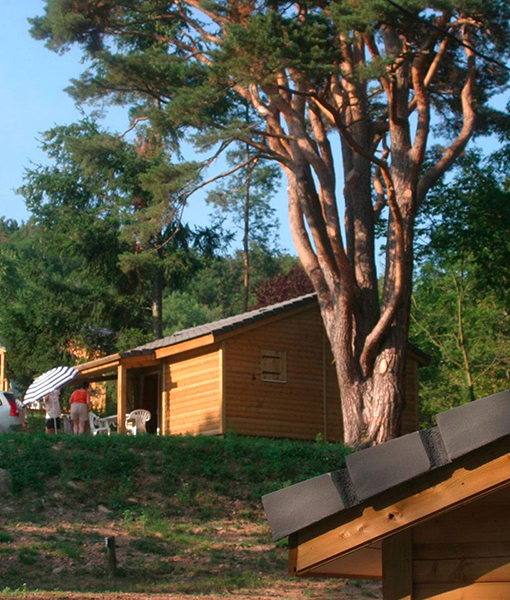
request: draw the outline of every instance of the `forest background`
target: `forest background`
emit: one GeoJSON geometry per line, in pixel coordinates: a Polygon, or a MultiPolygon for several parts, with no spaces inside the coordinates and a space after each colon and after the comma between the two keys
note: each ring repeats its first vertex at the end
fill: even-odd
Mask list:
{"type": "MultiPolygon", "coordinates": [[[[125,349],[156,337],[313,290],[293,255],[280,246],[275,204],[280,184],[278,172],[260,160],[254,169],[247,167],[208,187],[205,196],[213,209],[210,222],[198,226],[186,225],[188,197],[207,180],[197,159],[170,166],[162,157],[160,140],[149,131],[136,139],[104,127],[93,112],[73,123],[51,127],[42,137],[42,148],[47,158],[39,165],[29,164],[19,192],[32,216],[23,223],[3,217],[0,224],[0,288],[3,300],[0,306],[0,337],[10,353],[10,375],[21,385],[26,385],[34,375],[58,363],[73,364],[77,347],[106,352],[125,349]],[[169,194],[177,198],[170,219],[162,204],[169,194]]],[[[411,340],[432,356],[431,366],[421,371],[422,422],[427,425],[436,412],[507,387],[510,374],[509,260],[510,194],[508,138],[504,129],[497,138],[499,149],[493,152],[472,147],[453,172],[436,188],[420,219],[411,333],[411,340]]],[[[242,162],[247,149],[239,145],[222,165],[224,171],[242,162]]]]}

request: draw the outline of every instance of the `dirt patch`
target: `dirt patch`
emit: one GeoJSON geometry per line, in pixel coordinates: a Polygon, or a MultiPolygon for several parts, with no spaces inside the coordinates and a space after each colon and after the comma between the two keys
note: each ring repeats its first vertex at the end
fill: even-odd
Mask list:
{"type": "Polygon", "coordinates": [[[77,519],[74,511],[61,513],[58,519],[46,519],[43,510],[35,520],[15,521],[4,518],[0,520],[0,579],[5,589],[0,598],[19,597],[35,600],[84,598],[110,600],[132,600],[146,598],[195,600],[207,598],[214,600],[230,597],[240,600],[273,598],[293,600],[337,598],[341,600],[365,600],[382,598],[378,583],[325,580],[292,580],[286,574],[287,549],[271,542],[266,524],[238,520],[197,522],[186,518],[100,519],[96,511],[93,518],[77,519]],[[117,545],[118,577],[109,579],[104,543],[105,536],[115,536],[117,545]]]}
{"type": "MultiPolygon", "coordinates": [[[[154,599],[219,600],[225,598],[240,600],[305,600],[309,599],[368,600],[381,598],[380,584],[365,581],[294,579],[287,575],[287,542],[274,543],[260,505],[260,495],[270,490],[260,484],[266,479],[283,486],[283,477],[297,464],[313,460],[313,468],[299,473],[301,479],[327,466],[322,445],[308,447],[290,444],[272,444],[268,441],[189,439],[62,439],[48,448],[49,440],[43,438],[13,440],[11,445],[21,453],[15,465],[24,464],[16,472],[17,496],[0,504],[0,598],[24,598],[33,600],[72,599],[133,600],[154,599]],[[104,537],[116,537],[118,572],[115,578],[109,578],[104,537]],[[164,454],[157,450],[160,446],[166,449],[164,454]]],[[[13,454],[6,437],[4,446],[13,454]]],[[[4,452],[0,438],[0,459],[4,452]]]]}

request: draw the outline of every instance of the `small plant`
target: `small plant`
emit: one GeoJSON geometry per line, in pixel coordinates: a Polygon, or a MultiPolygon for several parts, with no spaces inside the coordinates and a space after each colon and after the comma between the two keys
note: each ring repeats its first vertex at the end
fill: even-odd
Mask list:
{"type": "Polygon", "coordinates": [[[39,557],[39,553],[37,549],[31,546],[32,547],[20,547],[18,550],[17,556],[20,561],[27,565],[32,565],[36,563],[39,557]]]}
{"type": "Polygon", "coordinates": [[[136,520],[136,516],[135,512],[131,509],[125,509],[123,512],[123,519],[126,524],[131,524],[136,520]]]}
{"type": "Polygon", "coordinates": [[[6,544],[12,542],[13,540],[12,536],[7,532],[3,531],[0,531],[0,544],[6,544]]]}

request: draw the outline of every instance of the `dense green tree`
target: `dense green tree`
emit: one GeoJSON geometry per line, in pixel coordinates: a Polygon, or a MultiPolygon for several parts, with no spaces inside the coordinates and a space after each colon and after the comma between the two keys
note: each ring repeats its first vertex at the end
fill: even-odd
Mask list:
{"type": "Polygon", "coordinates": [[[22,192],[29,208],[37,219],[47,227],[64,232],[73,242],[73,252],[85,254],[93,268],[119,269],[138,287],[138,291],[149,307],[152,315],[154,339],[162,337],[162,298],[165,285],[177,285],[193,268],[191,231],[180,224],[180,214],[187,189],[196,183],[197,171],[194,164],[186,163],[171,164],[168,153],[150,139],[150,131],[145,132],[149,139],[139,137],[134,144],[101,130],[94,121],[85,120],[80,123],[52,129],[45,134],[43,148],[53,161],[52,166],[41,166],[27,171],[22,192]],[[99,230],[104,237],[95,233],[94,245],[88,237],[99,230]],[[82,224],[81,212],[88,221],[82,224]]]}
{"type": "Polygon", "coordinates": [[[271,205],[271,201],[276,191],[280,173],[276,165],[261,161],[256,152],[247,143],[244,148],[240,147],[227,153],[227,160],[232,168],[237,170],[226,182],[208,194],[207,201],[224,214],[228,214],[237,229],[241,232],[243,263],[243,313],[248,310],[250,300],[252,267],[252,250],[257,249],[267,255],[276,253],[278,249],[278,233],[279,223],[276,217],[276,211],[271,205]]]}
{"type": "Polygon", "coordinates": [[[510,226],[510,191],[506,166],[507,149],[503,148],[491,157],[484,157],[478,152],[469,153],[463,157],[452,179],[441,183],[434,191],[419,223],[419,267],[414,294],[411,332],[413,341],[432,354],[434,361],[421,378],[423,411],[426,422],[438,411],[508,387],[508,370],[510,366],[510,329],[508,285],[510,274],[510,241],[507,236],[510,226]]]}
{"type": "Polygon", "coordinates": [[[388,0],[340,0],[324,3],[247,2],[240,0],[199,3],[194,0],[81,0],[46,0],[45,14],[32,20],[32,33],[57,52],[79,44],[90,66],[72,86],[72,92],[79,101],[109,101],[131,106],[134,119],[143,118],[173,141],[190,127],[201,131],[203,148],[220,138],[225,144],[236,138],[251,145],[262,157],[277,161],[286,175],[291,229],[300,260],[316,290],[335,361],[342,399],[345,440],[351,444],[380,442],[399,433],[403,403],[404,368],[411,295],[415,218],[430,189],[460,156],[474,132],[508,127],[508,118],[487,108],[489,99],[506,86],[508,75],[510,4],[505,0],[402,0],[402,5],[388,0]],[[379,296],[374,243],[375,227],[383,209],[388,211],[385,271],[379,296]],[[433,161],[424,168],[424,160],[434,121],[443,138],[433,161]],[[345,241],[342,235],[337,183],[344,178],[345,241]],[[338,154],[330,141],[337,136],[342,149],[338,154]],[[245,117],[246,104],[251,108],[248,121],[245,117]]]}
{"type": "MultiPolygon", "coordinates": [[[[34,376],[58,364],[72,364],[76,362],[75,349],[111,351],[115,345],[112,336],[113,327],[122,323],[127,327],[141,326],[136,318],[144,318],[136,297],[119,296],[119,287],[112,277],[107,278],[98,270],[92,270],[85,265],[86,259],[70,251],[64,235],[49,230],[31,220],[11,237],[9,241],[0,245],[0,292],[3,298],[0,308],[0,335],[9,353],[8,367],[11,375],[18,384],[27,385],[34,376]]],[[[93,232],[89,232],[89,239],[93,239],[93,232]]]]}
{"type": "Polygon", "coordinates": [[[423,425],[430,426],[434,415],[449,408],[501,390],[508,387],[508,376],[510,365],[510,317],[504,306],[493,293],[487,292],[481,294],[477,289],[478,284],[472,263],[461,263],[438,266],[429,261],[421,270],[416,282],[413,298],[411,333],[413,342],[433,357],[432,364],[420,373],[420,394],[423,425]]]}
{"type": "MultiPolygon", "coordinates": [[[[242,251],[238,250],[230,254],[225,254],[201,260],[201,265],[194,276],[177,292],[168,291],[164,299],[164,324],[166,333],[175,331],[180,328],[192,327],[210,321],[235,315],[243,311],[244,296],[243,292],[244,260],[242,251]],[[188,307],[184,306],[188,301],[188,307]]],[[[274,277],[279,272],[288,268],[288,263],[295,264],[296,258],[283,254],[266,253],[261,247],[254,246],[251,251],[251,278],[253,283],[248,309],[256,307],[257,301],[257,290],[260,283],[274,277]]]]}
{"type": "Polygon", "coordinates": [[[209,306],[200,302],[188,291],[175,290],[165,296],[163,305],[164,331],[164,335],[170,335],[178,331],[220,319],[223,315],[221,313],[221,306],[217,305],[209,306]]]}
{"type": "MultiPolygon", "coordinates": [[[[86,120],[69,126],[56,127],[44,134],[43,148],[51,160],[49,164],[28,169],[21,191],[33,216],[24,227],[4,220],[0,223],[0,286],[5,300],[0,308],[0,335],[7,347],[11,358],[9,364],[17,382],[26,383],[37,373],[56,364],[76,363],[76,350],[104,351],[123,350],[149,340],[152,332],[161,336],[163,332],[154,326],[155,281],[174,289],[182,286],[207,258],[212,259],[218,245],[218,234],[208,229],[193,231],[180,221],[181,196],[196,175],[193,165],[169,164],[167,153],[140,150],[140,137],[133,144],[101,131],[93,121],[86,120]]],[[[158,318],[162,321],[159,305],[158,318]]]]}
{"type": "Polygon", "coordinates": [[[1,244],[9,240],[13,233],[17,231],[19,227],[17,222],[11,219],[7,219],[4,217],[0,217],[0,244],[1,244]]]}

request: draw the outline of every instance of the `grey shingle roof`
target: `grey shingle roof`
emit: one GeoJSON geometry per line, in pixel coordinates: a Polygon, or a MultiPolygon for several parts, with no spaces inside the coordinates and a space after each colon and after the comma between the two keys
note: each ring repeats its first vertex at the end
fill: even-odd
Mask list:
{"type": "Polygon", "coordinates": [[[244,313],[191,328],[179,331],[170,336],[165,337],[132,349],[122,353],[123,357],[146,353],[161,348],[170,346],[209,334],[217,335],[231,331],[251,323],[261,321],[267,318],[308,304],[312,304],[317,301],[316,294],[309,294],[244,313]]]}
{"type": "Polygon", "coordinates": [[[349,455],[346,460],[346,468],[319,476],[264,496],[262,500],[275,541],[336,513],[360,503],[378,494],[447,464],[464,455],[510,434],[510,389],[503,392],[457,407],[436,416],[438,427],[413,433],[349,455]]]}

